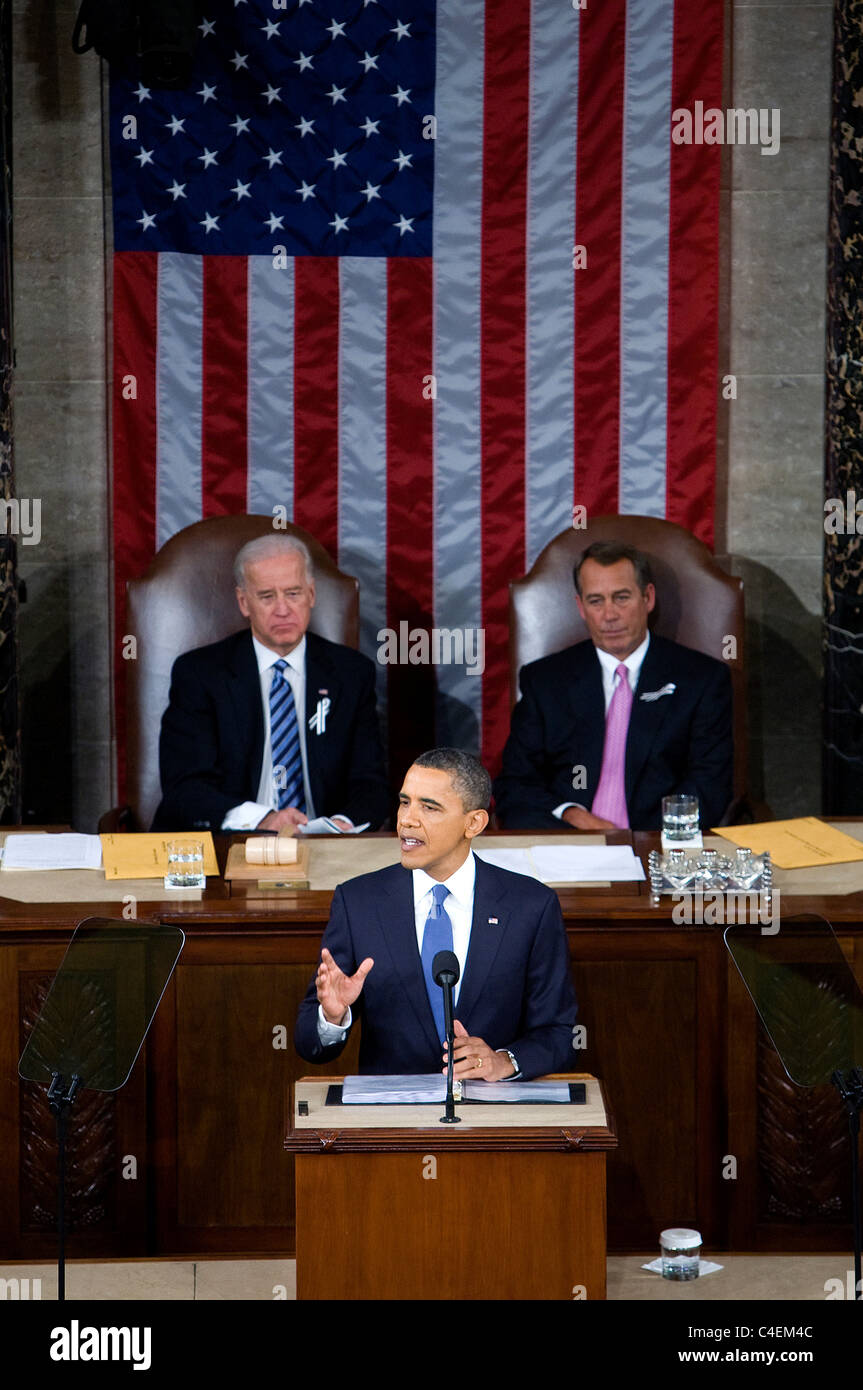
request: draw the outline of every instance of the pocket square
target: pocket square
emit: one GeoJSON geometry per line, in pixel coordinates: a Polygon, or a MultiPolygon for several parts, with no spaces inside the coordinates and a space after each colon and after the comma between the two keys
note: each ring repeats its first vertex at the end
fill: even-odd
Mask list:
{"type": "Polygon", "coordinates": [[[676,689],[676,684],[672,682],[667,684],[658,690],[641,694],[639,698],[644,701],[655,701],[666,695],[674,693],[676,689]]]}

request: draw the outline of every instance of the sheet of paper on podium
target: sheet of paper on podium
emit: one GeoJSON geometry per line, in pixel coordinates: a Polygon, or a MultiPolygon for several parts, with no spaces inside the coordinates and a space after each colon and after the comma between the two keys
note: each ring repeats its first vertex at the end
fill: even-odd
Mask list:
{"type": "Polygon", "coordinates": [[[4,842],[2,868],[7,871],[40,870],[100,869],[102,865],[102,845],[98,836],[69,832],[50,833],[46,832],[8,833],[4,842]]]}
{"type": "Polygon", "coordinates": [[[521,848],[482,848],[475,851],[478,856],[493,865],[532,877],[547,884],[562,885],[645,880],[643,865],[629,845],[549,845],[531,844],[521,848]]]}
{"type": "MultiPolygon", "coordinates": [[[[433,1073],[416,1075],[357,1075],[345,1077],[342,1089],[342,1104],[364,1105],[415,1104],[443,1104],[446,1097],[446,1076],[433,1073]]],[[[480,1081],[468,1081],[461,1084],[462,1099],[489,1102],[523,1103],[539,1101],[553,1103],[571,1103],[569,1083],[556,1081],[514,1082],[491,1083],[480,1081]]]]}
{"type": "Polygon", "coordinates": [[[212,832],[191,831],[166,836],[153,833],[129,834],[101,834],[101,841],[106,880],[161,878],[167,873],[168,863],[168,840],[198,840],[202,843],[204,852],[204,871],[207,876],[218,876],[219,872],[212,832]]]}
{"type": "Polygon", "coordinates": [[[815,817],[801,817],[792,819],[713,829],[712,833],[759,854],[769,851],[774,864],[782,870],[863,861],[863,843],[815,817]]]}

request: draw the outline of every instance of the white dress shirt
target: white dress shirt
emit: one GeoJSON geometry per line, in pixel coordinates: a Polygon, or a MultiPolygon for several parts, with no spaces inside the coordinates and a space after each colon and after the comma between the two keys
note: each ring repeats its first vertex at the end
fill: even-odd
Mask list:
{"type": "MultiPolygon", "coordinates": [[[[617,676],[617,669],[621,663],[620,658],[596,646],[596,652],[601,668],[605,710],[606,716],[618,680],[623,678],[617,676]]],[[[650,636],[649,631],[644,640],[622,663],[626,667],[629,686],[634,694],[642,665],[649,646],[650,636]]],[[[562,819],[564,811],[572,806],[582,809],[587,809],[584,804],[568,801],[557,806],[552,813],[556,818],[562,819]]]]}
{"type": "Polygon", "coordinates": [[[306,639],[304,635],[296,648],[284,658],[252,637],[253,646],[258,666],[265,734],[261,772],[256,801],[248,801],[229,810],[221,824],[224,831],[240,831],[254,829],[269,812],[278,809],[278,789],[273,777],[270,715],[270,693],[273,665],[283,659],[287,664],[283,674],[291,687],[296,707],[307,817],[311,820],[315,814],[309,784],[306,748],[305,697],[305,663],[306,639]]]}

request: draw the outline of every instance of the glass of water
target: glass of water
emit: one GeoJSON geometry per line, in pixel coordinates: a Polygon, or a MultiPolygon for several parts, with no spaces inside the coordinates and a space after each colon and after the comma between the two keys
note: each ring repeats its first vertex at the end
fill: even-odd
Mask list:
{"type": "Polygon", "coordinates": [[[168,871],[164,878],[164,889],[169,890],[192,888],[204,888],[206,884],[204,869],[203,842],[192,839],[177,839],[167,841],[168,871]]]}
{"type": "Polygon", "coordinates": [[[693,795],[680,794],[662,797],[662,830],[664,838],[670,842],[685,844],[697,838],[699,831],[699,815],[698,798],[693,795]]]}

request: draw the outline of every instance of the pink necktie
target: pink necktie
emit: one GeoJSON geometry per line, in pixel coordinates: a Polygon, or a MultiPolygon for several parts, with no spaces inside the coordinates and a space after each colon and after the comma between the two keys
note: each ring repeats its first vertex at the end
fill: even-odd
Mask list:
{"type": "Polygon", "coordinates": [[[633,697],[625,664],[620,663],[615,671],[618,681],[608,708],[600,782],[592,806],[592,814],[610,821],[619,828],[628,828],[629,824],[625,793],[625,751],[633,697]]]}

